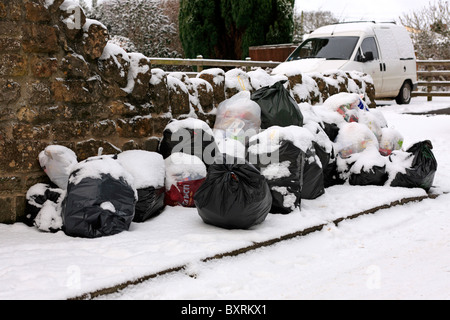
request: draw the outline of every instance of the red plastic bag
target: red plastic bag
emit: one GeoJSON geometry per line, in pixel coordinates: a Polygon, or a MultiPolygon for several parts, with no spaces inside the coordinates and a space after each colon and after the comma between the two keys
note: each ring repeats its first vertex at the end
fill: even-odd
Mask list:
{"type": "Polygon", "coordinates": [[[186,207],[195,207],[194,200],[194,196],[196,192],[205,180],[205,178],[202,179],[178,182],[169,189],[166,193],[165,199],[166,205],[173,206],[180,205],[186,207]]]}

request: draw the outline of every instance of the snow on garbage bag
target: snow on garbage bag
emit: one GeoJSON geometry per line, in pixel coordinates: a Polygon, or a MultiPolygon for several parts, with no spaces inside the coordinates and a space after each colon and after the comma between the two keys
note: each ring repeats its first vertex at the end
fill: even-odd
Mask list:
{"type": "Polygon", "coordinates": [[[247,162],[243,164],[214,164],[209,167],[206,179],[197,191],[194,198],[198,213],[204,222],[208,224],[227,229],[248,229],[263,222],[269,213],[272,203],[272,199],[268,184],[265,178],[256,167],[247,162]]]}
{"type": "Polygon", "coordinates": [[[29,188],[26,195],[27,204],[26,202],[25,216],[22,221],[24,223],[29,226],[36,226],[39,230],[49,232],[55,232],[62,229],[61,204],[65,195],[65,191],[58,188],[53,188],[48,184],[38,183],[29,188]]]}
{"type": "Polygon", "coordinates": [[[337,164],[342,178],[348,181],[350,185],[371,185],[384,186],[389,177],[386,168],[386,158],[379,153],[377,145],[374,144],[369,146],[361,152],[355,153],[345,159],[338,157],[337,164]]]}
{"type": "Polygon", "coordinates": [[[135,207],[135,214],[133,220],[135,222],[143,222],[151,218],[156,216],[162,212],[165,206],[165,164],[162,155],[158,153],[141,150],[129,150],[118,154],[117,159],[120,164],[133,176],[134,180],[133,185],[138,194],[138,200],[135,207]]]}
{"type": "Polygon", "coordinates": [[[93,157],[81,162],[75,166],[70,174],[66,197],[62,207],[63,230],[67,235],[76,237],[95,238],[117,234],[128,230],[134,217],[137,198],[137,191],[133,186],[133,177],[117,160],[117,156],[93,157]]]}
{"type": "Polygon", "coordinates": [[[287,127],[292,125],[303,126],[303,116],[298,105],[284,86],[287,80],[283,80],[277,82],[271,86],[264,87],[257,90],[251,95],[251,99],[259,105],[261,109],[261,128],[266,129],[273,126],[287,127]]]}
{"type": "Polygon", "coordinates": [[[201,120],[192,118],[186,118],[188,119],[179,120],[173,119],[165,128],[163,132],[163,137],[159,145],[158,151],[162,155],[164,159],[168,158],[172,153],[181,152],[191,155],[195,155],[205,163],[206,167],[215,162],[215,158],[218,154],[218,148],[214,137],[214,133],[207,123],[201,120]]]}
{"type": "Polygon", "coordinates": [[[373,132],[365,125],[358,123],[355,122],[351,123],[345,123],[340,126],[339,134],[336,139],[335,144],[336,151],[340,157],[344,159],[349,157],[353,154],[361,152],[371,145],[375,145],[379,149],[379,144],[377,139],[373,132]]]}
{"type": "Polygon", "coordinates": [[[230,158],[235,159],[233,158],[245,159],[246,155],[246,148],[244,144],[237,140],[230,138],[226,138],[222,139],[216,139],[219,151],[230,158]]]}
{"type": "Polygon", "coordinates": [[[165,202],[167,205],[174,206],[194,207],[194,195],[205,180],[207,172],[205,164],[198,157],[182,153],[174,153],[165,160],[166,175],[165,194],[165,202]]]}
{"type": "Polygon", "coordinates": [[[400,150],[402,149],[404,141],[403,135],[395,129],[386,127],[381,129],[381,136],[379,142],[379,150],[382,155],[387,156],[391,155],[393,151],[400,150]]]}
{"type": "MultiPolygon", "coordinates": [[[[433,146],[430,140],[424,140],[426,141],[417,142],[405,151],[409,154],[408,159],[412,158],[411,165],[405,169],[405,172],[398,172],[390,185],[394,187],[422,188],[428,192],[432,186],[437,168],[438,164],[432,151],[433,146]]],[[[389,157],[389,161],[393,162],[394,154],[389,157]]]]}
{"type": "Polygon", "coordinates": [[[45,148],[39,155],[39,161],[40,165],[49,178],[54,183],[60,188],[64,190],[67,188],[68,179],[71,171],[72,167],[78,163],[76,154],[70,149],[66,147],[58,145],[50,145],[45,148]]]}
{"type": "Polygon", "coordinates": [[[229,98],[220,103],[217,109],[216,118],[213,130],[216,137],[220,135],[222,139],[230,138],[239,141],[245,145],[250,137],[256,134],[260,131],[261,123],[261,110],[258,104],[251,100],[251,94],[247,91],[242,91],[229,98]]]}
{"type": "Polygon", "coordinates": [[[303,175],[304,154],[312,145],[312,141],[314,137],[309,130],[296,126],[283,127],[273,126],[251,138],[249,143],[247,160],[255,165],[260,170],[262,175],[267,179],[272,196],[272,206],[270,212],[273,213],[288,214],[301,206],[303,175]]]}
{"type": "Polygon", "coordinates": [[[378,140],[373,132],[366,125],[358,123],[345,123],[341,128],[335,144],[338,153],[337,160],[337,170],[343,180],[348,181],[352,185],[384,185],[388,178],[386,170],[386,159],[380,153],[378,140]]]}
{"type": "Polygon", "coordinates": [[[346,122],[358,122],[360,115],[360,111],[369,111],[368,107],[361,98],[361,96],[355,93],[349,93],[343,92],[331,96],[324,101],[323,105],[328,108],[339,113],[343,117],[346,122]]]}

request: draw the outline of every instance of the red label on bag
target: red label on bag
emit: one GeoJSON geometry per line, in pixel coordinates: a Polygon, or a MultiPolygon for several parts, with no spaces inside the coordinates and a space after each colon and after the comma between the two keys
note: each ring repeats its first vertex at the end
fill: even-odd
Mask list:
{"type": "Polygon", "coordinates": [[[179,182],[178,181],[176,186],[172,185],[169,191],[166,191],[165,201],[166,205],[175,206],[180,205],[186,207],[195,207],[194,201],[194,197],[195,193],[201,185],[205,180],[205,177],[204,179],[179,182]]]}

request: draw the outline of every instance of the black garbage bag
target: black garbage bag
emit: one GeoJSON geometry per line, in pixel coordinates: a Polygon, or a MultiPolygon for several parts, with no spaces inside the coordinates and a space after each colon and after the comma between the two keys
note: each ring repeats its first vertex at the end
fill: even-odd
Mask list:
{"type": "Polygon", "coordinates": [[[157,216],[164,210],[165,206],[165,187],[156,188],[151,186],[146,188],[137,189],[138,195],[138,200],[135,207],[135,214],[132,222],[143,222],[149,219],[157,216]]]}
{"type": "Polygon", "coordinates": [[[292,125],[303,126],[303,116],[296,101],[291,96],[288,90],[282,85],[288,80],[282,80],[271,86],[262,87],[251,94],[251,99],[257,103],[261,108],[261,129],[266,129],[272,126],[286,127],[292,125]]]}
{"type": "Polygon", "coordinates": [[[215,162],[216,155],[219,154],[217,145],[212,131],[206,123],[197,119],[188,118],[183,120],[172,120],[166,127],[163,132],[163,136],[158,148],[159,153],[166,159],[173,153],[178,152],[183,152],[190,155],[194,155],[200,158],[205,163],[206,167],[215,162]]]}
{"type": "Polygon", "coordinates": [[[76,237],[95,238],[113,235],[128,230],[135,213],[136,191],[131,185],[132,178],[130,178],[130,174],[114,159],[110,157],[95,157],[84,161],[75,166],[69,178],[69,182],[67,190],[67,194],[62,207],[63,230],[67,235],[76,237]]]}
{"type": "Polygon", "coordinates": [[[132,222],[143,222],[160,214],[165,207],[164,195],[165,191],[165,163],[163,157],[159,153],[140,150],[129,150],[118,154],[117,159],[122,166],[133,176],[133,184],[138,194],[138,200],[135,207],[135,214],[132,222]]]}
{"type": "Polygon", "coordinates": [[[332,142],[334,142],[336,139],[338,135],[340,130],[337,124],[335,123],[327,123],[323,122],[322,126],[324,131],[332,142]]]}
{"type": "Polygon", "coordinates": [[[316,151],[314,146],[319,146],[317,144],[313,144],[311,148],[307,150],[305,157],[303,172],[303,186],[301,195],[302,199],[315,199],[319,197],[325,193],[324,178],[322,164],[319,157],[316,155],[316,151]]]}
{"type": "Polygon", "coordinates": [[[275,153],[267,154],[251,154],[252,148],[249,148],[249,154],[256,157],[255,165],[266,178],[272,195],[272,205],[270,213],[277,214],[289,214],[296,208],[300,208],[302,195],[304,153],[289,140],[282,140],[279,147],[275,153]],[[268,158],[276,159],[276,162],[268,162],[268,158]]]}
{"type": "Polygon", "coordinates": [[[419,142],[410,147],[406,152],[410,153],[414,157],[410,168],[406,168],[406,173],[397,173],[394,179],[391,183],[392,187],[422,188],[428,192],[432,186],[437,168],[437,161],[432,151],[433,147],[431,141],[425,140],[426,141],[419,142]]]}
{"type": "Polygon", "coordinates": [[[263,222],[269,213],[272,203],[272,197],[266,180],[252,164],[247,162],[244,164],[212,164],[208,169],[206,180],[197,191],[194,197],[194,202],[200,216],[205,223],[227,229],[247,229],[263,222]]]}
{"type": "Polygon", "coordinates": [[[349,180],[349,185],[358,185],[363,186],[370,185],[383,186],[388,181],[389,176],[386,170],[386,166],[380,167],[382,166],[372,166],[368,171],[364,170],[357,174],[354,173],[350,175],[349,180]]]}
{"type": "Polygon", "coordinates": [[[33,226],[36,218],[43,206],[46,201],[51,201],[56,204],[61,200],[62,195],[64,192],[63,190],[58,188],[54,188],[49,184],[38,183],[30,187],[26,195],[26,201],[25,216],[19,220],[29,226],[33,226]]]}
{"type": "Polygon", "coordinates": [[[334,151],[331,152],[329,162],[327,165],[323,167],[324,183],[324,188],[328,188],[335,185],[340,185],[344,184],[346,180],[342,179],[337,169],[337,159],[335,155],[334,156],[334,151]]]}

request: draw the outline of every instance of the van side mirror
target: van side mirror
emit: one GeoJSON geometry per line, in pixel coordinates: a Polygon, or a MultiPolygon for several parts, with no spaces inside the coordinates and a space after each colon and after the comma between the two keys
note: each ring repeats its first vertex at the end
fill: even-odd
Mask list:
{"type": "Polygon", "coordinates": [[[365,57],[362,62],[366,62],[375,60],[374,59],[374,56],[372,51],[368,51],[366,52],[365,53],[365,57]]]}

